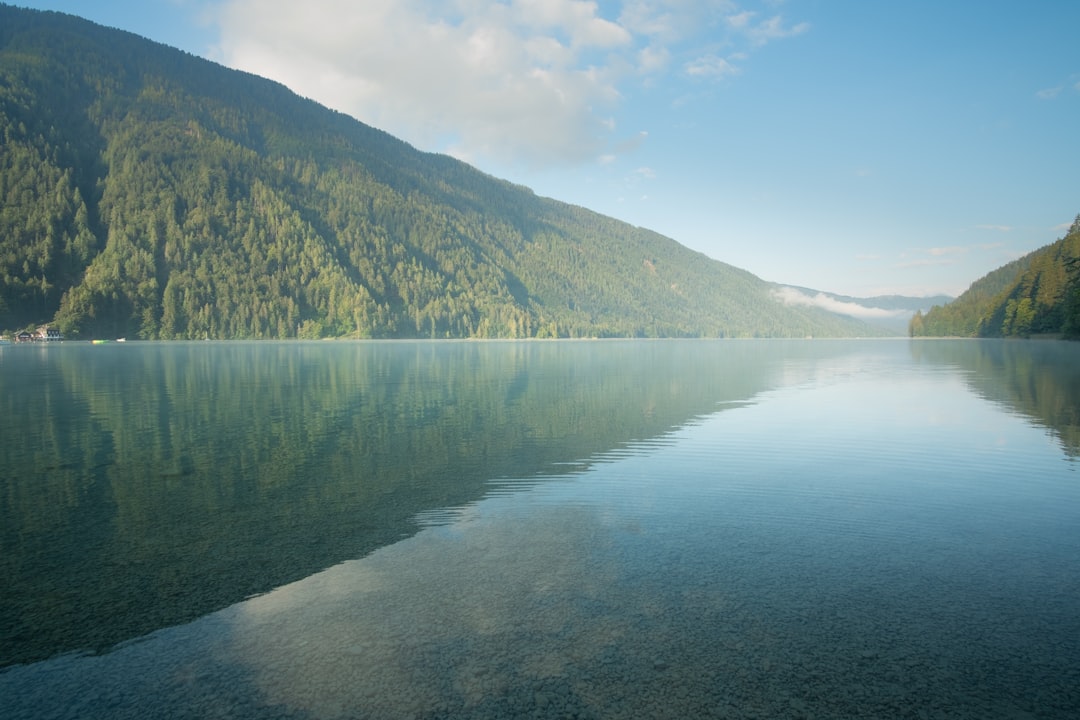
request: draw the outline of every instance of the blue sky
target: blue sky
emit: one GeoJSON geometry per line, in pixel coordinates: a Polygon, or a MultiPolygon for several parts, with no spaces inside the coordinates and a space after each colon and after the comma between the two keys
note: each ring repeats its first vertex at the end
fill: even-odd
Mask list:
{"type": "Polygon", "coordinates": [[[767,280],[850,295],[959,293],[985,273],[1063,236],[1080,208],[1080,55],[1074,35],[1080,24],[1080,2],[1069,0],[980,1],[774,0],[151,0],[13,0],[18,5],[74,13],[274,80],[429,151],[445,152],[544,194],[647,227],[767,280]]]}

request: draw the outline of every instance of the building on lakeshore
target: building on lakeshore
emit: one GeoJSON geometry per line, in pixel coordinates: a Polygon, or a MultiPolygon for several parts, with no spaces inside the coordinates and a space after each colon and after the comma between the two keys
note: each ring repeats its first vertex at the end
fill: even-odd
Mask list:
{"type": "Polygon", "coordinates": [[[63,337],[59,329],[49,326],[40,326],[33,337],[34,340],[41,341],[62,341],[63,337]]]}

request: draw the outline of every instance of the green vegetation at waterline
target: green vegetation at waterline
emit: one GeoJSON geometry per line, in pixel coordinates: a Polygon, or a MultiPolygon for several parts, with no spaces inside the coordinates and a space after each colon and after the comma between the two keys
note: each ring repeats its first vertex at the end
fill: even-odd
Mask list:
{"type": "Polygon", "coordinates": [[[583,209],[546,199],[445,156],[423,153],[376,129],[299,97],[275,83],[67,15],[0,7],[0,327],[15,328],[54,322],[67,338],[116,337],[159,339],[332,337],[844,336],[882,334],[864,323],[811,307],[788,307],[770,293],[773,286],[744,271],[689,250],[668,238],[583,209]]]}
{"type": "Polygon", "coordinates": [[[1035,334],[1058,334],[1071,339],[1080,338],[1080,215],[1066,235],[1054,243],[1033,252],[992,272],[974,283],[965,293],[949,304],[934,307],[925,315],[917,312],[910,324],[910,335],[916,336],[997,337],[1028,337],[1035,334]]]}

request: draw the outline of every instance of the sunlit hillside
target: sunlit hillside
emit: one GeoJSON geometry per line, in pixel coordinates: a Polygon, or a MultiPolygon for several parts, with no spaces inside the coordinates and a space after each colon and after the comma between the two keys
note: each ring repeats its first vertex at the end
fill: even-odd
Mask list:
{"type": "Polygon", "coordinates": [[[845,336],[883,334],[870,324],[813,307],[785,305],[761,279],[642,228],[539,196],[445,156],[423,153],[380,131],[297,96],[278,84],[67,15],[0,7],[0,328],[13,329],[52,322],[69,338],[123,336],[153,339],[335,337],[845,336]]]}

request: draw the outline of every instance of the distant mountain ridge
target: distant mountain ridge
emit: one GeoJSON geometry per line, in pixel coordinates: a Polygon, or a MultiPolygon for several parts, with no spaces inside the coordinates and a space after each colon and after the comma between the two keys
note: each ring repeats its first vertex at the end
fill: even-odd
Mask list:
{"type": "Polygon", "coordinates": [[[760,337],[891,335],[883,327],[807,304],[790,304],[775,295],[775,285],[689,249],[659,234],[531,193],[446,156],[420,152],[394,137],[291,93],[281,85],[71,15],[0,7],[0,329],[53,322],[69,337],[216,338],[367,337],[760,337]]]}
{"type": "Polygon", "coordinates": [[[997,269],[976,281],[953,302],[934,307],[924,314],[919,311],[912,319],[909,332],[913,336],[1003,337],[1028,337],[1032,335],[1060,335],[1071,340],[1080,337],[1080,214],[1065,235],[1057,241],[997,269]]]}
{"type": "Polygon", "coordinates": [[[836,294],[797,286],[777,285],[774,294],[789,305],[804,305],[818,307],[837,314],[859,319],[890,330],[899,335],[906,334],[911,318],[918,312],[927,312],[934,306],[951,302],[954,298],[944,295],[921,297],[894,295],[875,296],[863,298],[836,294]]]}

